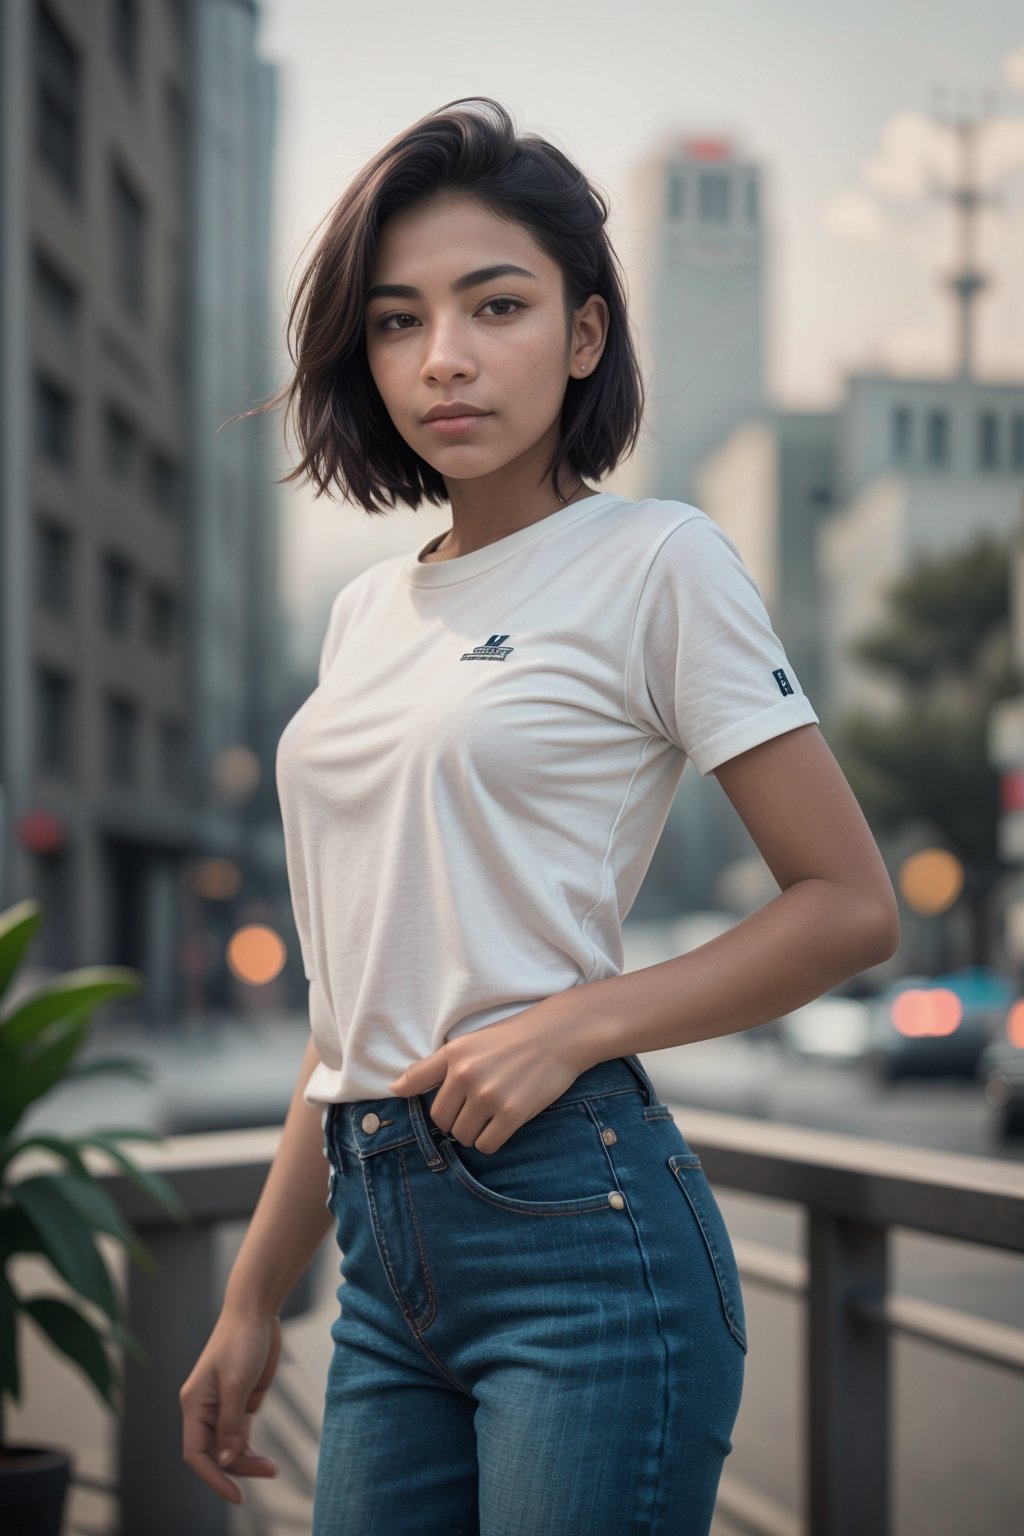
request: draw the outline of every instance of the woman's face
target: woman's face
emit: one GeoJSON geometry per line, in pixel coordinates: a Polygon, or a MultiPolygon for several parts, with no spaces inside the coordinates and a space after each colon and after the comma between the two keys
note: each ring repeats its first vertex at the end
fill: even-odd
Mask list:
{"type": "Polygon", "coordinates": [[[589,378],[601,348],[603,299],[594,294],[578,312],[573,336],[567,330],[562,271],[520,223],[501,219],[469,197],[447,192],[389,218],[382,228],[365,314],[368,366],[393,424],[407,444],[449,481],[473,479],[558,445],[562,404],[570,371],[589,378]],[[488,414],[448,431],[430,427],[423,418],[432,407],[458,400],[488,414]],[[481,277],[479,273],[510,264],[523,270],[481,277]],[[455,285],[472,275],[474,280],[462,288],[455,285]]]}

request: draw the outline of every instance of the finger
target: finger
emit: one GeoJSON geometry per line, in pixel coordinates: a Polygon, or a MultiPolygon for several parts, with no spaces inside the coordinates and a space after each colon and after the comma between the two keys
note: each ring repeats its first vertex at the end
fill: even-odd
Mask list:
{"type": "Polygon", "coordinates": [[[215,1443],[213,1427],[186,1412],[183,1429],[183,1460],[197,1476],[222,1498],[236,1504],[242,1504],[243,1498],[240,1489],[216,1464],[211,1451],[215,1443]]]}
{"type": "MultiPolygon", "coordinates": [[[[215,1442],[217,1463],[222,1466],[233,1463],[249,1441],[252,1413],[262,1400],[265,1393],[259,1386],[247,1391],[241,1382],[225,1380],[221,1384],[221,1394],[218,1405],[215,1442]]],[[[260,1380],[268,1378],[266,1366],[260,1380]]]]}
{"type": "Polygon", "coordinates": [[[273,1458],[248,1448],[241,1450],[230,1464],[228,1469],[232,1476],[255,1477],[272,1477],[277,1475],[279,1468],[273,1458]]]}

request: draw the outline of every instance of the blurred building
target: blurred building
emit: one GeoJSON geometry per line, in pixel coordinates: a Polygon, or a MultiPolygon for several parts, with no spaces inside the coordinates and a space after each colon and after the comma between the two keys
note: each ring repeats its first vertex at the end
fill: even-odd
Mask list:
{"type": "Polygon", "coordinates": [[[204,929],[225,927],[249,896],[270,893],[282,877],[272,754],[280,719],[282,635],[270,418],[218,428],[269,390],[268,253],[276,75],[255,52],[256,6],[231,0],[6,0],[0,10],[0,187],[4,214],[0,242],[0,497],[0,898],[5,906],[30,894],[42,900],[46,919],[30,958],[51,967],[112,962],[142,969],[147,987],[130,1011],[155,1017],[174,1013],[182,1003],[182,965],[204,929]],[[238,864],[242,878],[235,907],[190,891],[191,862],[212,855],[228,860],[219,874],[238,864]]]}
{"type": "Polygon", "coordinates": [[[739,155],[725,138],[693,135],[670,139],[640,168],[634,183],[642,227],[651,232],[649,314],[643,328],[650,352],[643,495],[696,502],[696,476],[701,459],[735,424],[760,408],[763,402],[764,244],[762,237],[762,168],[739,155]]]}
{"type": "MultiPolygon", "coordinates": [[[[664,325],[657,309],[659,346],[678,349],[691,384],[684,395],[666,395],[658,379],[663,434],[673,449],[656,468],[650,494],[678,497],[700,506],[732,536],[757,582],[795,672],[828,733],[833,720],[854,705],[884,709],[899,704],[889,685],[853,661],[852,644],[885,614],[887,589],[919,559],[964,549],[982,531],[1011,543],[1024,514],[1024,382],[978,379],[974,356],[974,304],[989,280],[973,266],[972,220],[985,197],[973,183],[973,157],[965,151],[963,181],[946,191],[959,219],[959,264],[946,278],[957,350],[951,377],[898,377],[879,372],[851,373],[835,410],[807,413],[758,403],[759,348],[743,349],[721,318],[732,294],[751,344],[760,323],[752,264],[761,259],[756,214],[755,173],[723,152],[710,167],[706,145],[701,153],[656,162],[665,199],[660,259],[664,270],[653,285],[665,306],[664,325]],[[672,294],[684,288],[697,311],[709,304],[696,353],[690,342],[695,321],[687,317],[685,334],[677,336],[672,294]],[[693,461],[695,400],[711,388],[706,429],[717,419],[722,428],[693,461]],[[701,212],[713,206],[721,210],[721,231],[705,230],[701,212]],[[700,270],[717,248],[724,270],[713,279],[700,270]],[[729,191],[700,191],[708,176],[724,177],[729,191]]],[[[777,891],[726,797],[690,768],[669,820],[660,858],[684,907],[721,905],[724,889],[748,892],[745,903],[753,910],[777,891]]],[[[969,138],[970,123],[957,126],[969,138]]]]}

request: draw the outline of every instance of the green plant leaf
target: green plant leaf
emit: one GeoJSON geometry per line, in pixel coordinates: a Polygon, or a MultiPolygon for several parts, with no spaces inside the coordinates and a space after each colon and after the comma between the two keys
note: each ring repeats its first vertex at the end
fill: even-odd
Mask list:
{"type": "Polygon", "coordinates": [[[82,1298],[95,1304],[113,1321],[120,1321],[124,1308],[115,1290],[109,1268],[95,1240],[92,1228],[73,1203],[67,1199],[58,1179],[48,1174],[14,1183],[9,1192],[35,1230],[47,1256],[61,1275],[82,1298]]]}
{"type": "Polygon", "coordinates": [[[65,1081],[71,1081],[106,1073],[133,1076],[142,1081],[151,1082],[157,1076],[155,1068],[144,1057],[112,1057],[92,1057],[70,1065],[65,1074],[65,1081]]]}
{"type": "Polygon", "coordinates": [[[29,946],[32,942],[43,920],[43,912],[41,904],[33,898],[26,898],[0,914],[0,999],[1,1001],[29,946]]]}
{"type": "Polygon", "coordinates": [[[192,1224],[192,1217],[170,1182],[157,1171],[140,1168],[112,1142],[112,1137],[126,1134],[114,1131],[105,1131],[78,1138],[79,1145],[92,1145],[105,1151],[122,1169],[127,1177],[146,1193],[166,1212],[182,1226],[192,1224]]]}
{"type": "Polygon", "coordinates": [[[94,1133],[110,1138],[138,1140],[159,1144],[166,1142],[168,1138],[166,1134],[152,1131],[137,1127],[104,1127],[94,1133]]]}
{"type": "Polygon", "coordinates": [[[108,1326],[108,1336],[110,1341],[121,1346],[143,1364],[149,1364],[152,1356],[135,1334],[131,1333],[124,1325],[116,1322],[110,1322],[108,1326]]]}
{"type": "Polygon", "coordinates": [[[16,1402],[20,1402],[20,1377],[16,1317],[19,1300],[5,1273],[0,1268],[0,1395],[7,1394],[16,1402]]]}
{"type": "Polygon", "coordinates": [[[38,1231],[25,1212],[6,1202],[0,1209],[0,1264],[15,1253],[32,1253],[47,1254],[47,1250],[38,1231]]]}
{"type": "Polygon", "coordinates": [[[83,1043],[89,1027],[89,1019],[85,1016],[64,1021],[33,1055],[23,1054],[12,1062],[9,1052],[5,1052],[4,1071],[0,1081],[0,1131],[7,1134],[22,1116],[29,1105],[49,1090],[64,1074],[67,1064],[83,1043]]]}
{"type": "Polygon", "coordinates": [[[76,969],[53,978],[17,1005],[12,1012],[0,1021],[0,1046],[11,1052],[20,1051],[56,1021],[93,1012],[98,1006],[114,997],[135,994],[143,989],[144,979],[139,972],[127,967],[94,966],[76,969]]]}
{"type": "MultiPolygon", "coordinates": [[[[102,1186],[88,1171],[84,1180],[71,1170],[60,1173],[38,1175],[39,1179],[49,1181],[89,1224],[93,1230],[109,1233],[121,1242],[134,1259],[150,1272],[154,1272],[152,1257],[138,1235],[122,1215],[115,1203],[102,1186]]],[[[23,1187],[20,1183],[15,1190],[23,1187]]]]}
{"type": "Polygon", "coordinates": [[[33,1319],[56,1347],[75,1364],[111,1408],[116,1410],[118,1406],[114,1391],[118,1382],[107,1354],[102,1334],[75,1308],[57,1297],[44,1296],[21,1301],[21,1309],[33,1319]]]}
{"type": "Polygon", "coordinates": [[[42,1147],[66,1158],[83,1178],[90,1178],[89,1170],[78,1152],[74,1143],[66,1139],[42,1133],[35,1133],[16,1141],[0,1140],[0,1175],[20,1153],[33,1147],[42,1147]]]}

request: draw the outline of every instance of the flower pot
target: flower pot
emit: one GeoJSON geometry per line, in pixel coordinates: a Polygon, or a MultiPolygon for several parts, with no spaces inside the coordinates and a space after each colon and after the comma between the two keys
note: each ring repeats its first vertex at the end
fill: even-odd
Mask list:
{"type": "Polygon", "coordinates": [[[0,1449],[0,1528],[6,1536],[61,1536],[66,1495],[71,1476],[72,1460],[68,1453],[58,1447],[21,1444],[12,1444],[0,1449]]]}

